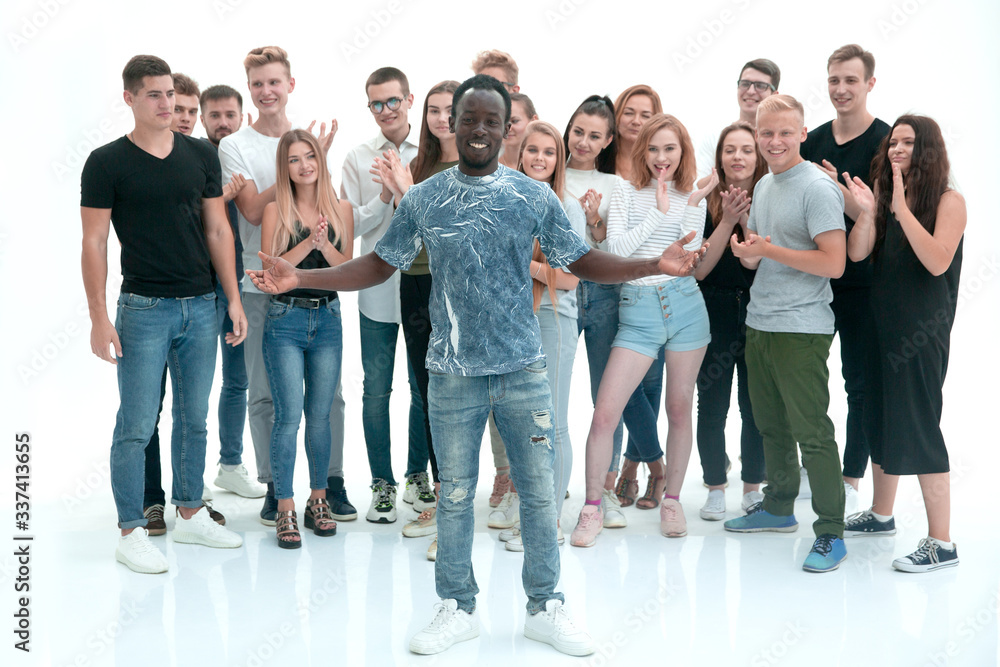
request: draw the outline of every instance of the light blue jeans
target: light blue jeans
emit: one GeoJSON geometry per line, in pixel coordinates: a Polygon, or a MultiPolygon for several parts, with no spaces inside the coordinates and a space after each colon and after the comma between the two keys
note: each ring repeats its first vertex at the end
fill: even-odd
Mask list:
{"type": "Polygon", "coordinates": [[[326,489],[331,448],[330,412],[340,377],[343,345],[339,298],[317,308],[297,307],[273,300],[268,311],[263,340],[263,354],[274,406],[274,423],[271,435],[270,459],[276,499],[293,498],[293,478],[298,427],[304,411],[305,417],[305,450],[307,455],[311,489],[326,489]]]}
{"type": "Polygon", "coordinates": [[[555,455],[554,470],[554,487],[557,517],[561,517],[563,504],[569,483],[573,458],[568,423],[569,400],[573,366],[578,342],[577,320],[559,313],[549,304],[542,304],[536,313],[541,333],[543,351],[545,351],[550,391],[553,399],[555,433],[554,440],[555,455]]]}
{"type": "Polygon", "coordinates": [[[173,393],[171,449],[173,481],[171,502],[178,507],[201,508],[207,436],[207,415],[215,364],[218,332],[216,318],[215,293],[185,298],[162,298],[123,293],[119,296],[115,326],[121,343],[123,356],[116,361],[120,400],[110,455],[110,475],[120,528],[128,529],[147,525],[143,510],[145,449],[153,433],[158,411],[164,364],[169,368],[173,393]]]}
{"type": "Polygon", "coordinates": [[[560,577],[560,559],[556,540],[557,514],[553,495],[554,436],[551,399],[544,361],[538,361],[521,370],[506,374],[468,377],[430,372],[429,381],[429,416],[441,484],[441,493],[437,510],[438,552],[435,568],[436,590],[441,599],[456,599],[459,609],[468,612],[474,610],[478,591],[471,558],[475,521],[473,504],[478,478],[480,450],[487,419],[491,409],[505,445],[511,468],[510,473],[520,497],[521,535],[524,547],[522,578],[529,613],[541,612],[549,599],[564,600],[562,594],[554,591],[560,577]]]}

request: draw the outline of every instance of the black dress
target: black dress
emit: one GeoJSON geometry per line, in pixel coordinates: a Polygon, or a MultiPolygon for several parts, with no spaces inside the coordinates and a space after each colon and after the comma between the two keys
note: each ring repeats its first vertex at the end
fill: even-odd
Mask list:
{"type": "Polygon", "coordinates": [[[890,216],[882,249],[874,263],[871,300],[879,359],[870,373],[865,421],[872,461],[881,465],[886,473],[895,475],[949,472],[949,460],[940,426],[942,407],[942,390],[948,364],[950,336],[956,310],[962,259],[962,240],[959,244],[951,264],[944,274],[933,277],[916,256],[896,219],[890,216]]]}

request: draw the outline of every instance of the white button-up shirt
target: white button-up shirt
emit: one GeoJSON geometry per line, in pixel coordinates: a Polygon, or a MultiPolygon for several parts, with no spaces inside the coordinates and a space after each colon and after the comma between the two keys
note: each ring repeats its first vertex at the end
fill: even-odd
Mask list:
{"type": "MultiPolygon", "coordinates": [[[[387,230],[394,211],[392,201],[384,204],[380,197],[382,186],[373,181],[369,171],[376,156],[381,157],[384,151],[391,150],[399,153],[405,165],[416,158],[418,147],[409,140],[415,132],[411,125],[411,132],[398,149],[380,130],[374,138],[349,150],[343,166],[341,196],[350,202],[353,209],[355,238],[361,241],[360,254],[371,252],[387,230]]],[[[358,296],[359,309],[365,316],[374,321],[400,323],[399,288],[399,275],[397,271],[390,279],[380,285],[359,291],[358,296]]]]}

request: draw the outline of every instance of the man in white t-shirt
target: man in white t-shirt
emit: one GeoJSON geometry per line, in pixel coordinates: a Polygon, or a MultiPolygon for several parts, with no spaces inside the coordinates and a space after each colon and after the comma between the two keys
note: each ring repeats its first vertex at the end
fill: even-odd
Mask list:
{"type": "MultiPolygon", "coordinates": [[[[281,135],[294,128],[286,113],[288,97],[295,87],[286,51],[275,45],[253,49],[244,60],[251,100],[259,115],[256,122],[222,139],[218,148],[225,182],[235,174],[243,174],[247,183],[235,198],[239,214],[239,230],[243,248],[243,264],[246,269],[260,268],[261,264],[257,254],[261,247],[261,220],[264,207],[274,200],[277,148],[281,135]]],[[[243,288],[249,326],[244,355],[248,379],[247,407],[259,481],[269,486],[260,517],[264,525],[274,525],[277,509],[270,464],[270,444],[274,410],[262,352],[263,333],[270,297],[256,289],[248,278],[243,279],[243,288]]],[[[339,385],[331,412],[332,443],[327,497],[337,521],[357,519],[357,512],[347,499],[343,481],[344,402],[339,385]]],[[[330,134],[325,134],[325,124],[321,126],[320,145],[329,150],[337,125],[332,122],[330,134]]]]}
{"type": "MultiPolygon", "coordinates": [[[[371,472],[373,497],[366,518],[371,523],[391,523],[396,521],[396,485],[391,466],[389,404],[400,319],[399,292],[399,274],[395,274],[383,283],[358,292],[361,349],[364,378],[362,405],[362,419],[371,472]]],[[[384,67],[372,72],[365,84],[368,106],[379,129],[375,137],[351,149],[346,157],[343,168],[341,196],[351,202],[354,212],[355,236],[361,243],[359,256],[371,252],[387,230],[394,211],[392,191],[373,180],[369,173],[375,158],[387,151],[397,152],[405,165],[417,156],[416,136],[412,141],[408,113],[414,99],[404,73],[397,68],[384,67]]],[[[411,371],[408,375],[411,385],[410,424],[410,437],[406,472],[408,486],[414,486],[417,473],[426,473],[428,458],[423,409],[418,388],[413,387],[415,379],[411,371]]]]}

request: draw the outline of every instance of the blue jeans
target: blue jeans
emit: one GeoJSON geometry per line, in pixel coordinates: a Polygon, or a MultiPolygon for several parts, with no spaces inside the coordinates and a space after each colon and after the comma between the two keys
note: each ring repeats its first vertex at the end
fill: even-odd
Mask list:
{"type": "Polygon", "coordinates": [[[555,429],[554,444],[555,450],[554,481],[557,516],[561,516],[562,508],[569,482],[573,460],[568,421],[569,400],[573,366],[578,343],[577,324],[576,320],[559,313],[550,304],[542,304],[536,313],[540,328],[543,350],[546,356],[547,372],[553,403],[555,429]]]}
{"type": "Polygon", "coordinates": [[[207,415],[215,364],[217,330],[215,314],[215,292],[195,297],[177,299],[149,297],[124,292],[119,297],[115,327],[122,345],[123,356],[118,359],[117,367],[120,401],[110,454],[110,473],[120,528],[128,529],[147,525],[143,514],[144,468],[145,450],[156,424],[164,364],[169,367],[173,394],[171,450],[173,479],[172,504],[195,509],[202,506],[202,489],[207,437],[207,415]]]}
{"type": "Polygon", "coordinates": [[[565,599],[555,590],[560,574],[560,559],[556,541],[557,519],[553,492],[554,436],[551,399],[544,361],[538,361],[521,370],[506,374],[468,377],[430,372],[429,381],[429,416],[441,482],[441,493],[437,510],[438,552],[435,568],[436,591],[441,599],[456,599],[459,609],[470,613],[475,607],[475,597],[478,592],[471,559],[475,523],[473,502],[478,479],[480,449],[487,418],[491,410],[505,445],[511,468],[510,473],[520,497],[521,535],[524,546],[522,577],[529,613],[541,612],[549,599],[565,599]]]}
{"type": "MultiPolygon", "coordinates": [[[[391,484],[396,485],[391,466],[389,400],[392,388],[396,343],[400,325],[372,320],[359,311],[362,363],[364,374],[362,404],[362,420],[372,479],[382,479],[391,484]]],[[[408,371],[408,380],[411,388],[408,432],[409,443],[406,476],[426,470],[429,456],[424,423],[424,414],[420,391],[412,371],[408,371]]]]}
{"type": "Polygon", "coordinates": [[[263,340],[263,355],[270,386],[275,415],[271,434],[270,459],[276,499],[293,498],[293,477],[298,427],[304,411],[306,421],[305,442],[311,489],[326,489],[331,448],[330,412],[340,377],[343,346],[339,299],[316,308],[298,307],[272,300],[268,311],[263,340]]]}
{"type": "MultiPolygon", "coordinates": [[[[581,280],[577,288],[578,319],[578,332],[584,334],[589,368],[592,402],[596,401],[599,385],[609,358],[612,343],[618,330],[618,308],[620,285],[607,285],[581,280]]],[[[622,421],[620,419],[613,436],[613,449],[611,470],[617,471],[621,454],[623,430],[622,421]]]]}
{"type": "Polygon", "coordinates": [[[248,381],[244,358],[244,348],[242,344],[234,346],[225,343],[225,333],[233,331],[233,324],[228,315],[228,301],[220,282],[216,288],[216,307],[222,368],[222,384],[219,399],[218,411],[220,450],[220,463],[228,465],[237,465],[242,463],[243,435],[247,411],[247,397],[248,381]]]}
{"type": "Polygon", "coordinates": [[[660,409],[665,360],[665,350],[661,347],[656,357],[640,383],[630,397],[623,411],[623,419],[628,429],[629,435],[624,457],[630,461],[645,463],[656,461],[663,457],[663,451],[659,444],[657,422],[660,409]]]}

